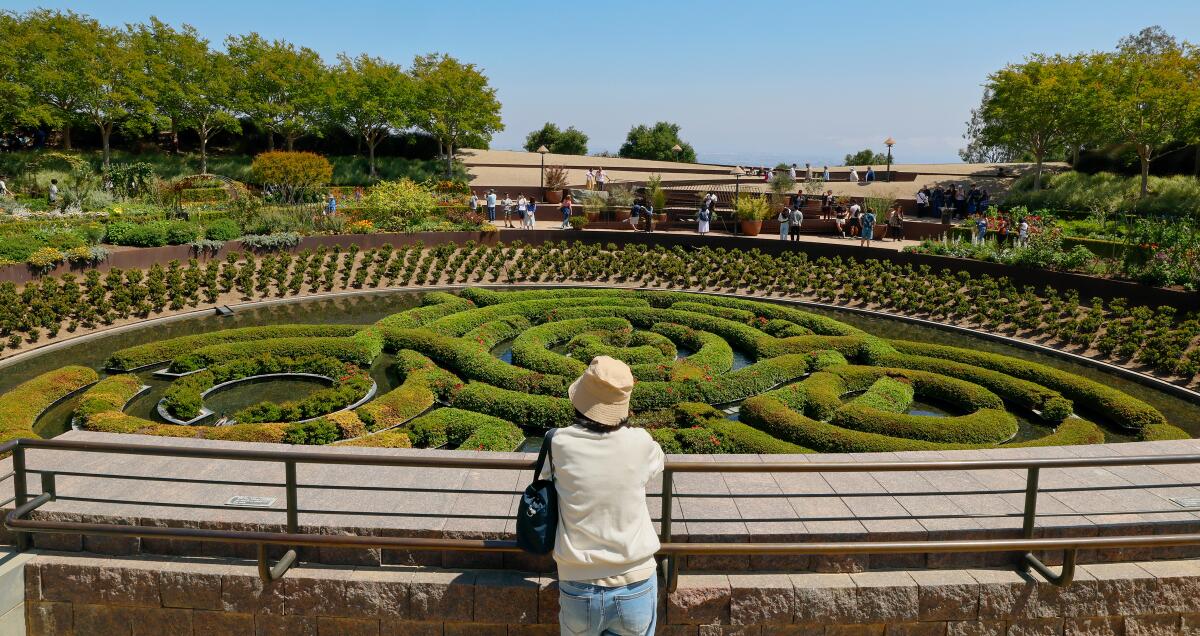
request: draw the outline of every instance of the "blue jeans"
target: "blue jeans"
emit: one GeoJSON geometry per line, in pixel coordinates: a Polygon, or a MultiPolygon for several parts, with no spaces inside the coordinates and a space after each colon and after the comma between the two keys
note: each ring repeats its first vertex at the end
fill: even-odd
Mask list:
{"type": "Polygon", "coordinates": [[[487,215],[488,221],[496,221],[496,210],[495,206],[487,206],[487,215]]]}
{"type": "Polygon", "coordinates": [[[627,586],[611,588],[570,581],[559,581],[560,627],[562,636],[649,636],[655,632],[658,596],[656,576],[627,586]]]}

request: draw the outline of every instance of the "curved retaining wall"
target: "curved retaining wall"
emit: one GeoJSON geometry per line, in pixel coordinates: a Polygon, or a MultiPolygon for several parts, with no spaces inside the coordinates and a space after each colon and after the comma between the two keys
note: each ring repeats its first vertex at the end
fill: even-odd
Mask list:
{"type": "MultiPolygon", "coordinates": [[[[1050,286],[1061,292],[1077,290],[1085,302],[1092,297],[1108,299],[1125,297],[1133,304],[1173,306],[1182,311],[1200,310],[1200,293],[1150,287],[1140,284],[1069,273],[1018,267],[968,259],[905,253],[888,250],[864,248],[851,244],[777,241],[727,236],[606,231],[567,232],[555,230],[533,230],[517,232],[436,232],[405,234],[353,234],[304,237],[296,250],[315,249],[324,246],[357,244],[366,250],[384,245],[405,246],[421,241],[428,246],[474,240],[478,243],[492,244],[519,240],[534,245],[565,240],[604,245],[608,243],[698,247],[752,250],[773,254],[800,250],[813,260],[823,257],[853,257],[859,259],[889,260],[900,264],[927,265],[936,271],[948,269],[995,277],[1007,277],[1018,286],[1031,285],[1038,289],[1050,286]]],[[[184,261],[195,256],[189,245],[114,251],[98,268],[103,271],[114,267],[146,269],[156,263],[164,265],[172,260],[184,261]]],[[[11,281],[22,284],[37,277],[28,267],[19,264],[0,267],[0,281],[11,281]]],[[[243,250],[240,241],[230,241],[217,253],[199,257],[203,261],[243,250]]],[[[55,275],[88,269],[63,264],[51,273],[55,275]]]]}

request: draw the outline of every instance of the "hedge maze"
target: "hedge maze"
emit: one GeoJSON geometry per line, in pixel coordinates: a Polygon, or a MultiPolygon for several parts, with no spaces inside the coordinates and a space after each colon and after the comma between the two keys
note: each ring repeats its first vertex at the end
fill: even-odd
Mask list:
{"type": "Polygon", "coordinates": [[[782,304],[686,292],[589,288],[503,291],[469,287],[460,293],[426,292],[421,305],[366,326],[292,325],[233,329],[157,342],[117,351],[106,364],[112,374],[99,380],[89,369],[66,368],[35,379],[0,397],[0,433],[7,437],[29,435],[37,414],[59,398],[92,382],[79,401],[75,421],[88,430],[245,441],[511,451],[529,435],[572,424],[575,416],[565,391],[594,355],[608,355],[629,362],[638,381],[633,394],[631,425],[647,427],[668,453],[783,453],[927,450],[1100,443],[1106,428],[1148,440],[1188,437],[1152,406],[1098,382],[1022,359],[959,348],[880,338],[838,321],[782,304]],[[166,425],[125,414],[124,406],[143,389],[132,371],[154,367],[181,374],[165,392],[160,405],[183,421],[201,412],[203,392],[219,383],[270,373],[313,373],[332,379],[333,385],[294,402],[257,404],[233,415],[236,425],[166,425]],[[385,354],[400,384],[352,410],[347,407],[362,398],[370,381],[369,370],[385,354]],[[1039,437],[1019,437],[1018,414],[1052,431],[1039,437]],[[910,413],[915,401],[939,405],[950,414],[944,416],[910,413]],[[511,347],[511,362],[497,354],[511,347]]]}

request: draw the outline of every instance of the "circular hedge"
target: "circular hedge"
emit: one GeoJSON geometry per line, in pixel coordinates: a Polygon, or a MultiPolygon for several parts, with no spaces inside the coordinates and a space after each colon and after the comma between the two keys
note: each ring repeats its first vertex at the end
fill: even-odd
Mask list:
{"type": "MultiPolygon", "coordinates": [[[[551,289],[508,291],[468,288],[459,293],[426,292],[421,305],[366,326],[300,325],[234,329],[152,343],[116,352],[106,365],[110,370],[133,370],[159,364],[180,375],[162,398],[167,410],[184,419],[199,412],[201,392],[217,383],[272,371],[307,371],[335,378],[335,386],[301,402],[258,405],[234,415],[235,426],[170,426],[124,414],[124,405],[143,388],[133,375],[110,375],[88,389],[81,399],[77,420],[84,428],[109,432],[313,444],[438,447],[509,451],[545,429],[571,425],[575,416],[565,391],[594,355],[609,355],[629,362],[638,381],[632,397],[633,425],[647,427],[669,453],[781,453],[927,450],[1094,443],[1105,441],[1102,426],[1146,440],[1188,437],[1150,405],[1098,382],[1027,360],[953,347],[880,338],[839,321],[790,306],[740,298],[669,291],[602,289],[551,289]],[[370,368],[386,352],[400,384],[359,407],[301,422],[301,417],[337,410],[360,396],[370,368]],[[1019,414],[1053,431],[1041,437],[1015,442],[1019,414]],[[952,415],[938,416],[908,413],[916,399],[944,406],[952,415]],[[511,347],[511,363],[497,354],[504,345],[511,347]]],[[[0,417],[14,394],[22,404],[47,405],[62,395],[61,382],[37,378],[0,398],[0,417]]],[[[12,426],[29,426],[28,415],[14,419],[12,426]]]]}

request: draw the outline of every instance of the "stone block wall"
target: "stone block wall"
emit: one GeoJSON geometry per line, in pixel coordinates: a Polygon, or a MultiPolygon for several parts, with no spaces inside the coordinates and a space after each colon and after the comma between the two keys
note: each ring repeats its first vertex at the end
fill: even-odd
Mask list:
{"type": "MultiPolygon", "coordinates": [[[[273,584],[263,586],[252,562],[188,558],[98,558],[77,555],[41,554],[25,565],[25,590],[28,633],[34,636],[162,635],[331,636],[451,635],[516,636],[557,634],[557,585],[552,577],[507,571],[380,567],[298,567],[273,584]]],[[[678,592],[660,598],[660,633],[675,636],[1048,636],[1163,636],[1200,633],[1200,560],[1082,565],[1075,583],[1062,590],[1036,578],[1005,569],[884,571],[849,574],[708,574],[681,576],[678,592]]]]}

